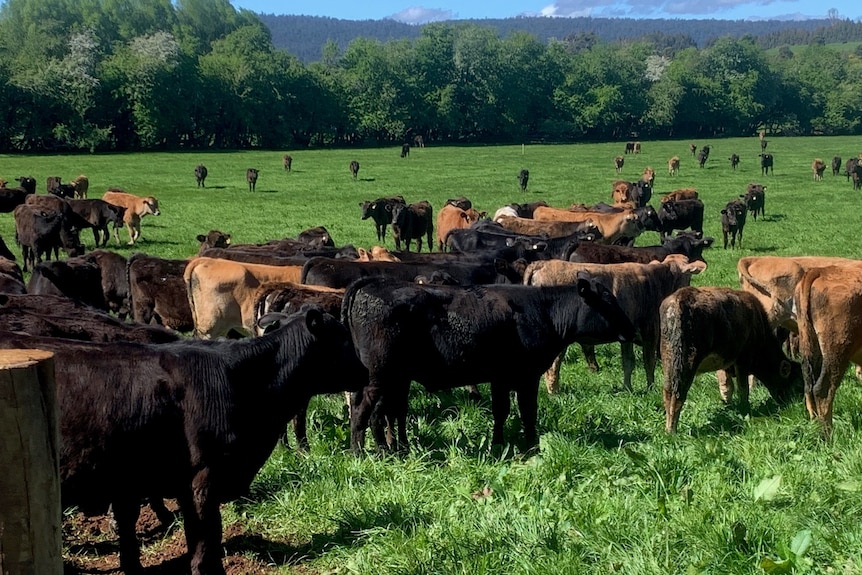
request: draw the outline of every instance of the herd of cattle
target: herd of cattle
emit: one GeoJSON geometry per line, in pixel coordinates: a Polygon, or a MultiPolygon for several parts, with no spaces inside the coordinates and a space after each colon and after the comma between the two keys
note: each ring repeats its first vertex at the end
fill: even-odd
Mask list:
{"type": "MultiPolygon", "coordinates": [[[[738,261],[739,290],[690,286],[691,276],[707,269],[704,252],[715,240],[703,236],[704,204],[692,188],[663,194],[657,210],[651,204],[654,172],[648,168],[638,182],[614,181],[610,203],[553,208],[544,202],[504,205],[490,217],[462,196],[436,209],[427,201],[409,203],[399,195],[360,203],[361,217],[374,221],[378,243],[383,244],[390,225],[396,250],[337,246],[324,226],[263,244],[233,244],[230,235],[216,230],[198,236],[198,256],[175,261],[137,253],[128,258],[106,249],[110,225],[128,228],[130,245],[140,238],[142,217],[160,214],[157,200],[110,189],[101,200],[88,198],[85,176],[67,188],[52,178],[46,194],[36,194],[34,178],[18,178],[19,188],[0,188],[0,212],[12,212],[28,282],[7,246],[0,239],[0,348],[40,348],[54,352],[60,412],[62,502],[98,513],[112,504],[120,542],[121,568],[127,573],[142,572],[135,527],[142,501],[177,498],[183,515],[193,575],[222,573],[220,503],[243,494],[292,420],[298,446],[307,445],[306,410],[312,395],[346,391],[350,407],[351,447],[361,450],[369,427],[379,449],[406,449],[408,396],[412,380],[432,391],[489,382],[494,443],[502,443],[514,391],[527,447],[537,444],[537,397],[542,375],[549,393],[558,393],[560,366],[568,345],[579,343],[590,366],[596,367],[595,345],[620,342],[624,385],[630,389],[637,345],[641,347],[647,383],[652,387],[657,359],[661,359],[667,432],[673,432],[696,374],[716,370],[725,402],[737,391],[742,408],[747,408],[750,376],[762,382],[776,401],[785,402],[802,392],[808,412],[830,434],[834,395],[849,364],[862,359],[862,261],[819,257],[743,257],[738,261]],[[78,233],[91,226],[97,248],[85,254],[78,233]],[[658,245],[634,246],[634,239],[648,231],[658,232],[658,245]]],[[[725,248],[741,246],[746,214],[765,215],[764,185],[753,184],[720,211],[725,248]]],[[[207,168],[196,167],[196,180],[203,186],[207,168]]],[[[525,191],[530,173],[522,169],[518,180],[525,191]]]]}

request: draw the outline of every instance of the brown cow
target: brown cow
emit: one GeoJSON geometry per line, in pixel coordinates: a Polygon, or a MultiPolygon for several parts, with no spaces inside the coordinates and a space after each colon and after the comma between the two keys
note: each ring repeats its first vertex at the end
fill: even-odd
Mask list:
{"type": "Polygon", "coordinates": [[[698,199],[698,193],[695,189],[688,188],[684,189],[680,189],[669,192],[662,195],[660,202],[677,201],[693,199],[698,199]]]}
{"type": "Polygon", "coordinates": [[[184,332],[192,330],[194,325],[183,275],[188,260],[168,260],[136,252],[128,260],[127,267],[131,308],[134,321],[146,324],[154,323],[168,327],[174,330],[184,332]]]}
{"type": "MultiPolygon", "coordinates": [[[[123,219],[129,234],[129,240],[128,245],[132,245],[140,238],[141,232],[140,226],[142,217],[151,214],[156,216],[160,215],[158,200],[154,196],[141,197],[115,190],[109,190],[103,195],[102,199],[107,202],[114,205],[125,208],[123,219]]],[[[115,228],[115,238],[118,245],[120,243],[119,234],[119,228],[115,228]]]]}
{"type": "Polygon", "coordinates": [[[601,243],[610,244],[623,237],[634,238],[641,234],[643,230],[643,226],[637,213],[632,210],[625,210],[621,212],[602,213],[598,212],[573,212],[557,208],[545,207],[538,207],[534,213],[534,219],[539,220],[582,222],[590,221],[596,226],[602,237],[597,240],[601,243]]]}
{"type": "Polygon", "coordinates": [[[441,208],[437,215],[437,232],[438,248],[440,252],[445,251],[446,246],[445,240],[449,232],[454,229],[463,229],[468,228],[474,223],[478,221],[485,216],[485,212],[479,212],[473,208],[466,210],[461,209],[450,204],[447,204],[441,208]]]}
{"type": "Polygon", "coordinates": [[[818,181],[822,181],[823,177],[826,167],[826,163],[820,158],[815,158],[812,163],[813,180],[818,181]]]}
{"type": "Polygon", "coordinates": [[[290,172],[292,169],[292,156],[289,154],[284,154],[283,157],[283,164],[284,170],[290,172]]]}
{"type": "Polygon", "coordinates": [[[550,238],[560,238],[570,236],[577,233],[594,233],[599,239],[600,233],[595,223],[590,220],[577,222],[537,220],[530,218],[525,218],[500,215],[496,221],[504,228],[515,233],[530,236],[546,236],[550,238]]]}
{"type": "Polygon", "coordinates": [[[674,156],[668,160],[668,171],[669,175],[674,176],[679,172],[680,166],[680,160],[678,156],[674,156]]]}
{"type": "Polygon", "coordinates": [[[74,186],[75,197],[81,199],[86,199],[88,191],[89,185],[89,181],[86,175],[81,174],[72,180],[71,184],[74,186]]]}

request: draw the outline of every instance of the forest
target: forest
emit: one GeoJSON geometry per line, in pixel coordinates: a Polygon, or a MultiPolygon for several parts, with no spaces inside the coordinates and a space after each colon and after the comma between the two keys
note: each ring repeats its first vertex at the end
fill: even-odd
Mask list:
{"type": "MultiPolygon", "coordinates": [[[[80,151],[279,148],[380,145],[398,143],[421,134],[428,143],[566,142],[642,138],[749,136],[761,129],[786,135],[859,134],[862,117],[862,51],[828,46],[826,33],[797,33],[808,45],[791,50],[786,44],[770,52],[752,35],[718,37],[701,46],[682,34],[651,33],[637,39],[607,40],[592,30],[546,41],[516,28],[504,34],[492,27],[466,22],[437,23],[420,27],[418,37],[386,40],[358,37],[342,48],[332,39],[321,47],[321,60],[307,63],[275,45],[271,31],[258,14],[234,8],[227,0],[7,0],[0,9],[0,72],[5,88],[0,98],[0,151],[80,151]]],[[[830,27],[852,40],[860,24],[838,20],[830,27]]]]}

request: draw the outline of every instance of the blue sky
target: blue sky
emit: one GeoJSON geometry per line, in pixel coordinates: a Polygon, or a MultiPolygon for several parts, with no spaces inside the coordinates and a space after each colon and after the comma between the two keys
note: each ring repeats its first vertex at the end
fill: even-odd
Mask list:
{"type": "Polygon", "coordinates": [[[689,0],[435,0],[387,0],[366,2],[354,0],[281,1],[277,0],[233,0],[233,6],[261,13],[313,15],[355,20],[391,18],[408,23],[422,23],[439,20],[474,18],[503,18],[524,15],[650,18],[776,19],[826,18],[829,9],[834,9],[839,17],[855,20],[862,18],[862,4],[857,0],[689,0]]]}

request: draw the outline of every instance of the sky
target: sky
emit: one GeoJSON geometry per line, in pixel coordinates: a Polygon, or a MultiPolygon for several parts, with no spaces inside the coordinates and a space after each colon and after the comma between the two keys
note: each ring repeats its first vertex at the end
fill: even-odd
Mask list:
{"type": "Polygon", "coordinates": [[[574,17],[675,18],[696,18],[742,20],[759,19],[789,19],[826,18],[831,8],[838,17],[859,20],[862,16],[862,3],[856,0],[555,0],[372,0],[368,2],[353,0],[308,0],[294,1],[272,0],[232,0],[233,6],[259,13],[322,16],[351,20],[384,19],[388,18],[411,24],[460,19],[503,18],[522,16],[574,17]]]}

